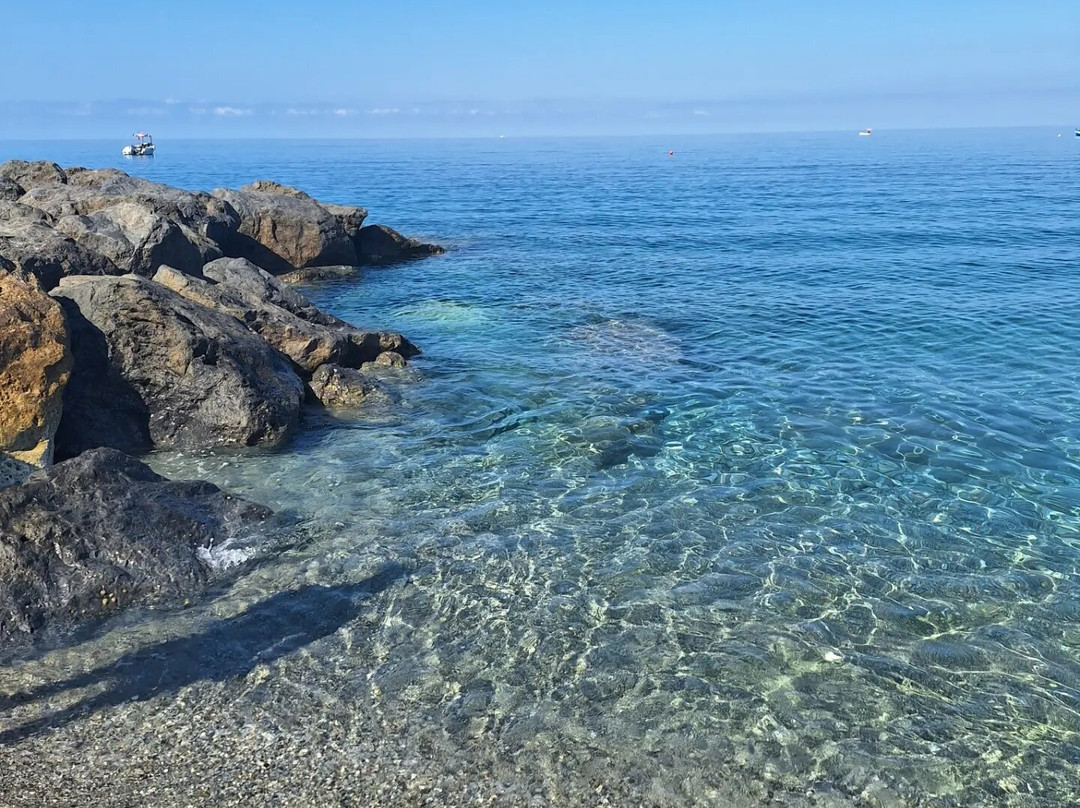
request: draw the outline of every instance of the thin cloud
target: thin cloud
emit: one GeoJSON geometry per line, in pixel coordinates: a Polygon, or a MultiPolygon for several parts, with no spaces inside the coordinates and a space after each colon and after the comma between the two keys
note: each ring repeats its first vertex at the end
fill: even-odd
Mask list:
{"type": "Polygon", "coordinates": [[[235,117],[248,116],[252,114],[252,109],[240,108],[226,106],[214,107],[213,114],[220,117],[235,117]]]}

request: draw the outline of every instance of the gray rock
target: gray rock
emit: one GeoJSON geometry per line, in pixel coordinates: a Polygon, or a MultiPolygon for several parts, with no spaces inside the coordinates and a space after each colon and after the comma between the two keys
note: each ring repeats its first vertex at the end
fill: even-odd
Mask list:
{"type": "Polygon", "coordinates": [[[198,551],[255,528],[272,514],[265,508],[228,495],[207,482],[175,482],[166,480],[135,459],[111,449],[97,449],[33,474],[26,483],[0,491],[0,642],[18,633],[30,633],[56,618],[81,618],[107,615],[135,601],[158,601],[188,594],[208,581],[210,570],[200,559],[198,551]]]}
{"type": "Polygon", "coordinates": [[[190,274],[200,274],[203,263],[221,257],[221,250],[209,239],[148,209],[138,202],[122,201],[88,215],[64,216],[57,221],[56,229],[69,236],[85,247],[105,256],[122,271],[148,276],[152,275],[160,265],[167,264],[190,274]]]}
{"type": "Polygon", "coordinates": [[[324,363],[336,361],[350,354],[351,346],[348,334],[300,318],[285,309],[268,302],[252,297],[229,285],[193,277],[163,265],[154,276],[155,281],[191,301],[231,317],[264,339],[268,344],[288,357],[301,369],[309,373],[324,363]]]}
{"type": "Polygon", "coordinates": [[[378,381],[360,370],[345,368],[332,364],[326,364],[316,370],[308,384],[310,392],[321,404],[329,409],[354,409],[372,401],[387,403],[393,400],[378,381]]]}
{"type": "Polygon", "coordinates": [[[262,312],[262,316],[247,316],[243,321],[276,346],[287,330],[298,336],[305,334],[314,341],[309,352],[296,342],[289,350],[279,347],[306,370],[311,371],[324,362],[332,362],[354,368],[373,360],[384,351],[394,351],[407,358],[419,354],[419,349],[401,335],[393,332],[370,332],[359,329],[340,319],[321,311],[295,290],[245,259],[222,259],[208,264],[203,268],[204,276],[238,293],[250,309],[262,312]],[[281,309],[306,323],[306,327],[282,316],[281,309]],[[303,356],[303,362],[297,354],[298,350],[303,356]],[[333,345],[331,354],[326,352],[333,345]]]}
{"type": "Polygon", "coordinates": [[[218,245],[228,241],[239,227],[239,215],[228,204],[206,193],[185,191],[133,177],[114,169],[93,170],[69,169],[68,185],[55,185],[31,189],[19,200],[24,204],[39,208],[58,220],[66,216],[88,216],[122,203],[136,205],[151,213],[156,214],[218,245]]]}
{"type": "Polygon", "coordinates": [[[62,397],[72,366],[68,329],[61,308],[31,279],[22,279],[13,273],[0,271],[0,457],[5,469],[0,487],[16,481],[30,468],[48,465],[53,459],[53,439],[60,420],[62,397]]]}
{"type": "Polygon", "coordinates": [[[333,215],[354,245],[358,244],[361,229],[368,214],[367,210],[361,207],[341,205],[329,203],[320,203],[324,209],[333,215]]]}
{"type": "Polygon", "coordinates": [[[287,359],[234,319],[187,300],[153,281],[132,274],[114,278],[65,278],[52,293],[63,305],[71,330],[75,365],[64,399],[64,410],[57,436],[57,456],[68,457],[99,445],[137,452],[156,447],[201,447],[227,445],[275,445],[284,441],[298,420],[304,393],[303,385],[287,359]]]}
{"type": "Polygon", "coordinates": [[[263,181],[251,184],[239,190],[219,189],[212,191],[213,195],[228,203],[240,216],[239,233],[230,241],[223,244],[227,254],[246,258],[274,274],[283,274],[302,267],[340,264],[351,265],[357,262],[356,251],[352,241],[336,217],[305,193],[289,187],[263,181]]]}
{"type": "Polygon", "coordinates": [[[5,178],[12,181],[26,191],[36,187],[67,183],[68,179],[66,172],[56,163],[45,161],[32,162],[19,160],[11,160],[0,165],[0,178],[5,178]]]}
{"type": "Polygon", "coordinates": [[[70,275],[91,275],[120,274],[120,270],[106,257],[82,246],[55,228],[51,217],[41,211],[20,203],[0,202],[0,258],[4,258],[23,271],[36,276],[46,290],[53,288],[61,278],[70,275]]]}
{"type": "Polygon", "coordinates": [[[0,176],[0,201],[9,201],[14,202],[26,192],[17,182],[6,177],[0,176]]]}
{"type": "Polygon", "coordinates": [[[416,259],[443,253],[445,249],[437,245],[424,243],[404,236],[391,228],[381,225],[368,225],[360,230],[356,240],[356,250],[361,264],[387,264],[416,259]]]}

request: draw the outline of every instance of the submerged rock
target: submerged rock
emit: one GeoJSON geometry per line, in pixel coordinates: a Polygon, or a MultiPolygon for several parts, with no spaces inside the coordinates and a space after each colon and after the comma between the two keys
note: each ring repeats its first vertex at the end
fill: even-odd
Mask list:
{"type": "Polygon", "coordinates": [[[292,284],[300,284],[328,280],[332,280],[353,277],[360,271],[358,267],[346,265],[338,265],[340,266],[310,267],[296,270],[276,276],[281,282],[292,284]]]}
{"type": "Polygon", "coordinates": [[[444,253],[445,249],[437,245],[424,243],[404,236],[391,228],[381,225],[370,225],[362,228],[356,236],[356,250],[361,264],[384,264],[416,259],[433,255],[444,253]]]}
{"type": "Polygon", "coordinates": [[[0,487],[20,481],[31,468],[51,464],[53,457],[53,441],[61,415],[62,395],[70,374],[72,363],[67,326],[60,306],[30,279],[22,279],[0,268],[0,487]]]}
{"type": "Polygon", "coordinates": [[[33,474],[26,483],[0,491],[0,642],[16,633],[34,632],[52,619],[101,616],[136,601],[168,599],[191,592],[207,581],[210,570],[198,557],[198,550],[222,542],[265,521],[271,514],[269,509],[229,496],[208,482],[177,482],[166,480],[135,459],[112,449],[97,449],[33,474]]]}
{"type": "Polygon", "coordinates": [[[287,359],[234,319],[187,300],[159,284],[132,274],[114,278],[65,278],[53,293],[64,307],[71,328],[75,366],[64,400],[64,411],[57,437],[57,452],[66,457],[99,445],[130,451],[144,451],[154,447],[200,447],[226,445],[275,445],[281,443],[298,422],[304,387],[287,359]]]}
{"type": "Polygon", "coordinates": [[[62,277],[73,275],[99,275],[120,274],[120,270],[106,257],[81,245],[55,228],[50,215],[18,202],[0,202],[0,256],[38,279],[46,290],[53,288],[62,277]]]}
{"type": "Polygon", "coordinates": [[[324,406],[330,409],[353,409],[373,400],[389,402],[390,397],[376,380],[360,370],[345,368],[331,364],[326,364],[317,369],[309,382],[309,388],[313,396],[324,406]]]}
{"type": "Polygon", "coordinates": [[[246,258],[274,274],[283,274],[301,267],[357,263],[357,255],[352,241],[336,217],[303,191],[273,183],[260,181],[237,190],[217,189],[212,192],[214,196],[226,202],[240,215],[239,231],[225,246],[228,254],[246,258]]]}

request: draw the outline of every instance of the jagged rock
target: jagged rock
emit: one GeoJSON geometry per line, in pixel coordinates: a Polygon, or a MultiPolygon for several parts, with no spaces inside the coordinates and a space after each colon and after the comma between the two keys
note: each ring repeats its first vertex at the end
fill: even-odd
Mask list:
{"type": "Polygon", "coordinates": [[[26,191],[36,187],[66,183],[68,179],[66,172],[58,164],[46,161],[37,161],[33,162],[18,160],[11,160],[0,165],[0,178],[5,178],[12,181],[26,191]]]}
{"type": "Polygon", "coordinates": [[[148,276],[152,275],[160,265],[167,264],[190,274],[200,274],[203,263],[221,257],[221,250],[209,239],[148,209],[138,202],[123,201],[88,215],[64,216],[57,221],[56,229],[71,237],[85,247],[105,256],[122,271],[148,276]]]}
{"type": "Polygon", "coordinates": [[[68,331],[60,306],[31,281],[18,278],[15,274],[0,271],[0,458],[7,472],[0,473],[0,487],[15,482],[31,468],[48,465],[53,459],[53,439],[61,416],[62,396],[72,365],[68,331]]]}
{"type": "Polygon", "coordinates": [[[62,277],[69,275],[90,275],[119,274],[120,270],[108,258],[82,246],[55,228],[51,217],[41,211],[20,203],[0,202],[0,255],[22,270],[37,277],[46,290],[55,286],[62,277]]]}
{"type": "Polygon", "coordinates": [[[227,285],[193,277],[163,265],[154,276],[155,281],[194,302],[234,318],[264,339],[270,345],[288,357],[301,369],[309,373],[325,362],[335,361],[349,354],[351,345],[347,334],[306,321],[278,306],[248,297],[240,291],[227,285]]]}
{"type": "Polygon", "coordinates": [[[323,312],[309,302],[304,296],[245,259],[221,259],[205,265],[203,275],[213,283],[206,283],[163,268],[154,279],[189,299],[234,317],[290,358],[303,370],[311,372],[324,363],[331,362],[349,367],[357,367],[376,358],[384,351],[391,350],[410,357],[420,351],[400,334],[388,332],[366,332],[323,312]]]}
{"type": "MultiPolygon", "coordinates": [[[[69,216],[88,216],[120,204],[136,205],[218,245],[228,241],[239,227],[240,217],[228,204],[206,193],[186,191],[133,177],[114,169],[93,170],[69,169],[68,185],[55,185],[28,190],[19,202],[47,212],[56,220],[69,216]]],[[[196,240],[199,247],[204,246],[205,242],[196,240]]]]}
{"type": "Polygon", "coordinates": [[[361,207],[326,203],[320,203],[338,222],[355,246],[358,244],[358,239],[365,220],[368,214],[367,210],[361,207]]]}
{"type": "Polygon", "coordinates": [[[98,445],[130,451],[143,451],[155,447],[200,447],[222,445],[275,445],[283,441],[299,419],[304,387],[287,359],[235,320],[187,300],[153,281],[132,274],[119,277],[65,278],[52,293],[66,310],[76,363],[64,398],[64,411],[57,436],[57,453],[65,458],[98,445]]]}
{"type": "Polygon", "coordinates": [[[6,177],[0,176],[0,201],[9,201],[14,202],[26,192],[17,182],[6,177]]]}
{"type": "Polygon", "coordinates": [[[236,209],[240,219],[239,232],[228,242],[223,244],[227,254],[246,258],[274,274],[283,274],[302,267],[340,264],[356,264],[357,258],[353,243],[337,218],[304,192],[274,183],[259,181],[239,190],[217,189],[211,193],[236,209]]]}
{"type": "Polygon", "coordinates": [[[371,225],[361,228],[356,239],[356,251],[361,264],[384,264],[416,259],[432,255],[444,253],[445,249],[437,245],[424,243],[404,236],[391,228],[381,225],[371,225]]]}
{"type": "Polygon", "coordinates": [[[308,384],[309,389],[314,397],[328,409],[353,409],[373,400],[387,402],[391,400],[389,396],[378,382],[360,370],[345,368],[332,364],[326,364],[316,370],[308,384]]]}
{"type": "Polygon", "coordinates": [[[228,495],[208,482],[176,482],[166,480],[135,459],[112,449],[97,449],[33,474],[26,483],[0,491],[0,640],[39,629],[52,619],[90,617],[112,613],[132,602],[169,599],[189,593],[207,581],[210,572],[198,551],[255,528],[272,514],[265,508],[228,495]]]}

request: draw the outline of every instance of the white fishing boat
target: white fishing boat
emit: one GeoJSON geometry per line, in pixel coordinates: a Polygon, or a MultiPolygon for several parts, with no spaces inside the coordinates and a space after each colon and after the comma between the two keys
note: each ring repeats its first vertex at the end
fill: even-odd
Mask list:
{"type": "Polygon", "coordinates": [[[1080,128],[1077,128],[1075,131],[1074,136],[1078,138],[1080,138],[1080,128]]]}
{"type": "Polygon", "coordinates": [[[866,129],[859,131],[858,134],[860,136],[868,137],[872,135],[872,128],[866,128],[866,129]]]}
{"type": "Polygon", "coordinates": [[[155,152],[155,146],[153,142],[152,137],[149,133],[141,132],[137,132],[132,135],[136,142],[123,148],[122,154],[125,156],[153,156],[155,152]]]}

